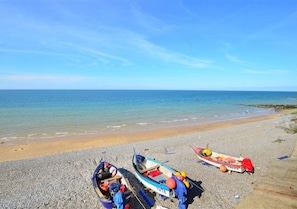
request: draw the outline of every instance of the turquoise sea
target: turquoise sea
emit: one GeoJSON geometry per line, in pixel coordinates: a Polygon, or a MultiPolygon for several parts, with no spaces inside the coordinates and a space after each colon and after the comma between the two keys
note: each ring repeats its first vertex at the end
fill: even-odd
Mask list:
{"type": "Polygon", "coordinates": [[[273,113],[273,110],[243,106],[242,104],[297,104],[297,92],[269,92],[247,91],[189,91],[143,90],[0,90],[0,141],[8,142],[45,140],[60,137],[72,138],[71,137],[105,135],[117,133],[125,133],[171,127],[191,125],[209,122],[229,120],[263,115],[273,113]]]}

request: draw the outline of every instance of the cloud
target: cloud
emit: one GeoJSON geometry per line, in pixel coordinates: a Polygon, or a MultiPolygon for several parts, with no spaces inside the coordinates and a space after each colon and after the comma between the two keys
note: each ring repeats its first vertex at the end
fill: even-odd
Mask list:
{"type": "Polygon", "coordinates": [[[165,27],[166,29],[166,24],[162,21],[159,19],[155,17],[144,13],[134,7],[133,9],[133,13],[135,18],[135,21],[143,28],[148,31],[153,32],[161,32],[165,27]]]}
{"type": "Polygon", "coordinates": [[[242,65],[246,63],[247,62],[243,60],[238,58],[238,57],[231,55],[228,53],[224,55],[226,56],[225,57],[230,61],[234,63],[241,64],[242,65]]]}
{"type": "Polygon", "coordinates": [[[68,83],[84,81],[92,79],[91,78],[79,76],[75,76],[59,75],[45,75],[37,74],[35,75],[10,75],[0,76],[0,80],[5,81],[22,81],[26,82],[31,81],[44,81],[49,82],[47,81],[56,82],[68,82],[68,83]]]}
{"type": "Polygon", "coordinates": [[[73,56],[70,54],[64,53],[52,52],[39,50],[23,49],[16,49],[2,48],[1,50],[0,48],[0,52],[8,53],[12,53],[27,54],[43,55],[56,56],[73,56]]]}
{"type": "MultiPolygon", "coordinates": [[[[128,66],[133,64],[130,57],[142,55],[156,58],[162,61],[174,63],[195,68],[207,68],[212,62],[208,60],[201,59],[167,49],[165,45],[159,45],[150,41],[147,33],[138,32],[129,28],[124,28],[119,24],[111,25],[107,24],[103,21],[96,21],[96,24],[87,23],[87,25],[75,24],[70,24],[66,21],[57,22],[52,20],[46,22],[42,19],[40,20],[30,15],[23,15],[23,21],[17,21],[18,19],[13,19],[19,31],[25,27],[28,31],[25,34],[13,33],[13,39],[9,38],[11,33],[7,34],[7,41],[10,40],[10,44],[6,44],[6,49],[0,51],[14,53],[34,54],[46,56],[63,56],[69,58],[73,56],[76,60],[85,60],[85,62],[105,64],[118,64],[128,66]],[[16,40],[23,44],[15,45],[16,40]]],[[[169,25],[157,18],[146,13],[141,12],[138,8],[134,7],[133,14],[137,19],[137,23],[148,31],[158,33],[168,29],[169,25]]],[[[76,14],[69,10],[63,10],[58,12],[57,19],[64,17],[76,20],[76,14]]],[[[79,15],[77,17],[79,20],[79,15]]]]}
{"type": "Polygon", "coordinates": [[[282,32],[287,31],[289,31],[296,26],[297,11],[294,11],[286,16],[282,16],[278,18],[272,20],[269,22],[271,23],[266,25],[260,29],[246,36],[246,41],[259,40],[263,40],[263,39],[267,40],[269,38],[273,42],[279,42],[279,38],[280,39],[291,42],[295,40],[294,35],[292,39],[291,36],[284,36],[281,34],[287,34],[282,32]]]}
{"type": "Polygon", "coordinates": [[[73,53],[74,51],[77,53],[81,56],[88,57],[92,57],[91,59],[95,58],[95,59],[100,61],[98,62],[105,64],[113,62],[118,62],[125,66],[132,65],[132,63],[127,59],[122,56],[114,55],[117,53],[113,52],[104,52],[103,50],[99,50],[100,47],[84,45],[80,44],[72,43],[67,43],[65,42],[60,44],[62,47],[62,45],[67,48],[71,50],[73,53]]]}
{"type": "Polygon", "coordinates": [[[244,72],[250,74],[266,75],[284,75],[289,73],[289,71],[285,70],[261,70],[263,71],[259,70],[255,70],[247,69],[242,72],[244,72]]]}
{"type": "Polygon", "coordinates": [[[154,44],[144,39],[139,39],[134,41],[134,44],[144,52],[150,54],[150,56],[152,56],[167,62],[175,63],[191,67],[198,68],[205,68],[209,67],[212,63],[212,61],[208,60],[198,59],[200,58],[193,57],[178,53],[167,50],[167,49],[154,44]]]}

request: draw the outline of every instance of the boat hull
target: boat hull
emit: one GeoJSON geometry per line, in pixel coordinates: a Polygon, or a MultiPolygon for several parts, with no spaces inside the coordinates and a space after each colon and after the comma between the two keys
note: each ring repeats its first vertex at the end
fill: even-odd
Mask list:
{"type": "Polygon", "coordinates": [[[205,162],[216,167],[220,168],[223,166],[229,171],[241,173],[246,172],[246,171],[252,173],[254,169],[252,165],[249,166],[253,168],[251,168],[247,169],[243,162],[250,159],[239,156],[234,156],[212,151],[210,156],[206,156],[204,155],[206,148],[194,147],[192,145],[192,149],[200,160],[205,162]]]}
{"type": "Polygon", "coordinates": [[[137,162],[137,156],[141,156],[139,155],[134,155],[132,161],[134,172],[135,177],[146,187],[156,192],[157,193],[166,197],[173,197],[174,193],[172,189],[168,188],[169,187],[165,184],[167,179],[172,177],[172,176],[176,171],[168,166],[154,159],[147,157],[143,157],[143,161],[141,163],[137,162]],[[158,175],[153,177],[152,175],[147,173],[151,171],[149,170],[146,172],[142,172],[148,168],[150,167],[153,168],[158,168],[156,169],[151,169],[153,170],[157,170],[161,173],[158,175]],[[142,170],[139,168],[141,167],[145,168],[142,170]]]}
{"type": "MultiPolygon", "coordinates": [[[[116,206],[112,198],[108,192],[103,190],[101,185],[103,185],[103,182],[109,182],[111,183],[118,182],[122,185],[126,185],[125,186],[127,190],[126,192],[129,193],[131,190],[127,180],[120,171],[117,167],[109,163],[108,164],[110,165],[110,169],[114,167],[113,172],[115,173],[111,173],[110,176],[106,176],[102,175],[103,177],[99,179],[98,176],[103,168],[106,162],[102,161],[95,170],[92,177],[92,181],[94,189],[100,202],[105,209],[111,209],[116,208],[116,206]]],[[[125,198],[126,200],[126,204],[128,204],[131,197],[131,195],[127,195],[125,198]]]]}

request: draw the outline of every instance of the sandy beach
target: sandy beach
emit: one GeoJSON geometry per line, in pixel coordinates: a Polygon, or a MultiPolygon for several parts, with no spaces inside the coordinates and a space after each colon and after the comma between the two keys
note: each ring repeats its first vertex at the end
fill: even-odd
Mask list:
{"type": "Polygon", "coordinates": [[[132,133],[122,134],[117,134],[104,136],[92,137],[84,137],[73,139],[69,139],[63,140],[59,138],[45,141],[38,141],[24,144],[20,144],[20,142],[9,143],[4,143],[0,145],[0,162],[18,160],[50,155],[81,150],[84,150],[93,148],[111,146],[144,141],[153,140],[175,136],[180,136],[200,132],[216,129],[242,124],[274,118],[280,117],[280,114],[271,114],[273,115],[268,115],[237,120],[225,121],[221,122],[205,123],[193,126],[187,126],[174,128],[170,128],[157,130],[152,130],[145,132],[132,133]]]}
{"type": "MultiPolygon", "coordinates": [[[[255,184],[268,172],[270,163],[285,155],[290,156],[296,145],[296,135],[285,133],[283,129],[277,128],[276,123],[284,112],[277,114],[239,120],[170,129],[157,130],[153,132],[147,132],[91,138],[83,138],[72,140],[40,142],[14,145],[9,145],[5,143],[0,145],[0,177],[0,197],[1,201],[0,208],[102,208],[92,187],[91,177],[100,160],[105,156],[107,160],[124,169],[126,174],[137,191],[141,186],[132,173],[131,159],[134,149],[139,153],[165,162],[174,169],[186,172],[189,178],[203,190],[194,187],[189,193],[189,202],[188,209],[207,208],[216,208],[229,209],[235,207],[238,203],[252,192],[255,184]],[[205,147],[208,143],[210,149],[251,158],[255,167],[254,175],[234,173],[230,175],[223,173],[218,169],[200,164],[190,146],[192,145],[205,147]]],[[[158,205],[169,208],[177,208],[177,199],[163,201],[157,194],[148,194],[155,203],[154,208],[158,205]]],[[[135,198],[131,202],[132,208],[141,208],[135,198]]],[[[143,199],[144,204],[148,207],[143,199]]]]}

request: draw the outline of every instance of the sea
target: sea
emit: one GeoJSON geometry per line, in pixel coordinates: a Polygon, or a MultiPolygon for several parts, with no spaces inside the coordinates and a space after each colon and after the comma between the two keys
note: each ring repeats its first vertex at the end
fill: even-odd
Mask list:
{"type": "Polygon", "coordinates": [[[81,137],[96,136],[136,132],[193,125],[204,123],[225,121],[265,115],[274,113],[274,109],[266,109],[247,106],[243,104],[297,104],[297,92],[242,91],[202,91],[168,90],[0,90],[0,141],[5,142],[24,142],[81,137]]]}

